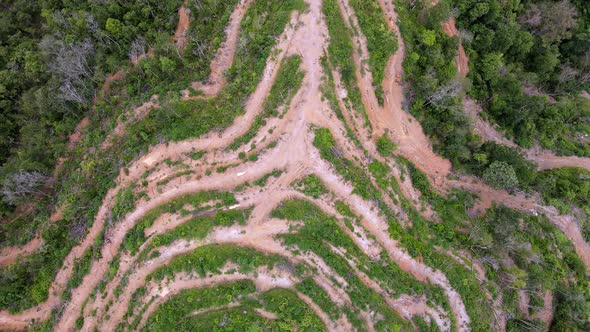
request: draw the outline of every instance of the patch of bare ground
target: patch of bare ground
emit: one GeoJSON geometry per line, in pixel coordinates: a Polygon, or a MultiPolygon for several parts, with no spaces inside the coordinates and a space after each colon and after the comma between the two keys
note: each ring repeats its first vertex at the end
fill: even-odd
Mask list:
{"type": "Polygon", "coordinates": [[[278,317],[277,315],[262,308],[256,308],[255,310],[260,316],[264,318],[272,321],[278,319],[278,317]]]}
{"type": "MultiPolygon", "coordinates": [[[[458,48],[458,53],[455,59],[455,63],[457,70],[459,76],[465,78],[469,72],[469,60],[467,56],[464,47],[460,41],[458,48]]],[[[459,37],[460,39],[460,34],[456,27],[456,21],[454,17],[452,17],[445,21],[442,26],[444,33],[451,37],[459,37]]]]}
{"type": "Polygon", "coordinates": [[[543,297],[544,304],[543,309],[532,315],[532,319],[538,319],[545,323],[546,328],[550,326],[553,319],[554,310],[553,305],[553,294],[550,290],[546,290],[544,294],[544,299],[543,297]]]}
{"type": "Polygon", "coordinates": [[[387,64],[383,86],[385,100],[383,110],[378,118],[380,124],[394,139],[399,147],[397,152],[410,161],[431,178],[435,185],[440,185],[451,170],[451,165],[449,161],[444,159],[433,152],[432,146],[428,138],[424,133],[420,124],[415,118],[402,108],[403,102],[403,91],[402,84],[403,70],[402,65],[405,52],[405,46],[397,23],[397,16],[394,5],[390,1],[378,0],[386,16],[388,27],[394,31],[398,41],[398,48],[387,64]]]}
{"type": "Polygon", "coordinates": [[[538,147],[534,147],[526,150],[526,154],[527,158],[535,162],[538,166],[538,170],[543,170],[555,168],[568,167],[576,167],[585,169],[590,171],[590,158],[581,157],[573,156],[558,156],[551,151],[538,147]]]}
{"type": "Polygon", "coordinates": [[[186,44],[187,36],[187,32],[189,28],[190,24],[190,10],[186,8],[186,0],[178,11],[178,15],[179,19],[177,27],[175,33],[172,38],[172,39],[176,44],[179,49],[184,49],[186,44]]]}

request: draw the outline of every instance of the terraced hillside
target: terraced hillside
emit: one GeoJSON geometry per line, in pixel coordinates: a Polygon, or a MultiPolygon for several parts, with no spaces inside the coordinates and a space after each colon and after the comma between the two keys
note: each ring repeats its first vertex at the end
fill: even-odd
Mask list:
{"type": "Polygon", "coordinates": [[[427,100],[411,88],[425,61],[437,57],[447,74],[428,73],[440,80],[469,80],[469,62],[453,17],[431,14],[454,1],[366,0],[205,0],[180,3],[176,30],[165,48],[152,48],[107,78],[86,118],[77,127],[51,179],[51,198],[43,210],[3,222],[3,246],[0,255],[0,330],[105,331],[151,330],[158,331],[451,331],[584,330],[589,328],[590,298],[590,227],[588,205],[590,158],[558,155],[544,148],[528,149],[519,147],[481,117],[482,109],[464,93],[427,100]],[[443,146],[453,144],[423,130],[422,123],[432,126],[424,112],[432,112],[448,98],[459,104],[466,131],[477,138],[479,159],[490,158],[487,164],[465,168],[448,159],[443,146]],[[536,175],[526,188],[517,184],[504,186],[506,172],[521,176],[525,170],[536,175]],[[431,55],[430,34],[452,52],[431,55]],[[516,155],[509,171],[495,166],[516,155]],[[579,186],[562,195],[565,180],[579,186]]]}

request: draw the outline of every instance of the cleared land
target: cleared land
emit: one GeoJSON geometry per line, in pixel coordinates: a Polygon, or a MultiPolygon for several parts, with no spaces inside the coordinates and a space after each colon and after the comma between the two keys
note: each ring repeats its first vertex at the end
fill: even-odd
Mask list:
{"type": "MultiPolygon", "coordinates": [[[[362,1],[342,0],[307,1],[241,0],[232,5],[223,39],[211,60],[208,79],[190,84],[173,102],[156,95],[120,116],[98,150],[109,151],[125,140],[130,129],[166,112],[176,112],[175,105],[195,114],[217,111],[236,96],[244,96],[232,118],[202,133],[192,114],[180,120],[196,137],[166,140],[153,144],[121,169],[80,242],[69,251],[53,277],[45,299],[16,312],[0,311],[0,328],[22,330],[34,327],[64,331],[164,330],[169,329],[195,329],[222,328],[239,331],[247,328],[342,331],[421,330],[461,331],[504,330],[516,311],[534,326],[548,329],[553,318],[553,290],[528,287],[518,269],[498,269],[496,265],[517,266],[507,254],[503,261],[475,250],[475,229],[494,217],[498,204],[517,211],[513,226],[523,233],[543,228],[560,243],[550,246],[540,240],[534,248],[514,242],[520,253],[555,251],[581,264],[583,270],[567,269],[566,276],[585,278],[590,261],[590,247],[584,239],[577,215],[544,205],[537,196],[493,188],[474,176],[454,174],[450,162],[435,152],[419,121],[404,110],[403,64],[406,52],[394,4],[388,0],[367,0],[373,7],[367,10],[362,1]],[[398,43],[380,69],[368,31],[359,23],[377,19],[398,43]],[[266,18],[285,23],[264,51],[249,49],[253,36],[242,29],[264,27],[266,18]],[[253,62],[262,64],[258,73],[242,69],[248,55],[270,54],[253,62]],[[384,72],[377,93],[370,63],[384,72]],[[244,91],[228,78],[257,81],[244,91]],[[529,293],[541,294],[542,305],[531,310],[529,293]],[[342,72],[338,56],[350,60],[353,72],[342,72]],[[347,40],[333,48],[335,34],[347,40]],[[363,17],[373,10],[380,15],[363,17]]],[[[558,157],[544,150],[527,150],[527,157],[542,170],[573,165],[590,170],[589,158],[558,157]]],[[[464,105],[482,139],[514,147],[513,143],[480,118],[476,102],[466,99],[464,105]]],[[[45,247],[39,235],[24,246],[2,248],[0,266],[6,266],[45,247]]],[[[180,20],[173,39],[180,53],[189,44],[190,19],[197,8],[179,8],[180,20]]],[[[462,45],[455,61],[458,76],[465,77],[470,67],[462,45]]],[[[83,139],[88,125],[82,122],[70,140],[73,149],[83,139]]],[[[447,35],[457,37],[454,18],[440,24],[447,35]]],[[[58,204],[52,222],[59,223],[63,215],[58,204]]],[[[116,72],[105,84],[105,95],[109,82],[125,76],[116,72]]],[[[566,270],[560,261],[543,265],[566,270]]],[[[161,132],[183,136],[167,126],[161,132]]]]}

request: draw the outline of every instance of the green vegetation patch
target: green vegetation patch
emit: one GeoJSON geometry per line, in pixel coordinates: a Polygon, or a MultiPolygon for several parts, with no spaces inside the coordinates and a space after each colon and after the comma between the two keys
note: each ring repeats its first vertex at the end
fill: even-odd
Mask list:
{"type": "Polygon", "coordinates": [[[373,84],[378,101],[382,105],[384,101],[383,96],[382,82],[384,78],[387,63],[398,47],[395,35],[393,31],[389,29],[383,12],[377,0],[349,0],[350,5],[355,11],[361,29],[367,41],[367,46],[369,53],[369,64],[373,77],[373,84]]]}
{"type": "MultiPolygon", "coordinates": [[[[212,307],[218,307],[225,306],[247,295],[255,292],[256,288],[252,281],[248,280],[245,280],[232,283],[218,285],[213,287],[209,287],[194,289],[187,289],[172,297],[167,301],[159,306],[157,310],[151,314],[146,323],[144,330],[157,331],[170,331],[171,327],[184,331],[189,330],[197,331],[195,330],[196,319],[191,314],[196,311],[206,309],[212,307]]],[[[200,314],[197,318],[202,318],[200,314]]]]}
{"type": "MultiPolygon", "coordinates": [[[[306,201],[298,200],[290,200],[283,203],[271,213],[273,217],[304,222],[304,226],[297,229],[297,233],[280,235],[285,244],[295,250],[310,251],[316,254],[341,276],[345,276],[349,286],[345,289],[354,304],[358,307],[354,311],[367,306],[377,311],[386,317],[384,322],[379,322],[377,326],[391,326],[406,327],[407,323],[388,307],[381,296],[363,284],[351,267],[347,260],[351,261],[362,271],[374,280],[378,281],[389,294],[421,294],[427,292],[431,294],[440,294],[435,288],[418,282],[410,275],[402,270],[396,265],[391,263],[386,253],[377,261],[373,261],[360,250],[353,241],[338,225],[336,220],[328,216],[316,206],[306,201]],[[344,258],[333,251],[332,247],[341,249],[344,253],[344,258]]],[[[354,322],[354,318],[349,316],[350,320],[354,322]]]]}
{"type": "Polygon", "coordinates": [[[152,240],[149,245],[144,250],[144,254],[146,254],[152,249],[163,246],[166,246],[177,240],[184,239],[203,239],[216,227],[228,227],[237,224],[244,225],[250,214],[251,210],[224,210],[220,211],[211,211],[213,212],[211,216],[206,216],[200,217],[197,212],[195,217],[191,219],[170,231],[156,236],[152,240]]]}
{"type": "MultiPolygon", "coordinates": [[[[328,46],[328,57],[329,61],[340,73],[342,82],[348,93],[347,98],[350,108],[354,109],[358,112],[363,115],[367,124],[369,123],[368,116],[364,107],[360,91],[357,84],[356,72],[356,68],[353,57],[353,50],[352,34],[339,10],[338,4],[336,0],[324,0],[322,8],[326,21],[330,38],[330,42],[328,46]]],[[[332,109],[337,109],[333,105],[332,109]]]]}
{"type": "Polygon", "coordinates": [[[276,255],[266,255],[254,249],[238,247],[231,245],[220,245],[214,244],[200,247],[189,253],[174,257],[167,265],[160,267],[146,278],[147,282],[154,280],[159,281],[167,277],[172,277],[179,272],[195,272],[202,278],[209,273],[220,274],[223,267],[229,262],[233,262],[239,265],[238,272],[243,273],[251,273],[256,267],[267,266],[271,269],[277,263],[284,263],[284,259],[280,256],[276,255]]]}
{"type": "Polygon", "coordinates": [[[561,213],[574,213],[578,216],[583,235],[586,241],[590,241],[590,221],[588,217],[590,214],[590,171],[579,168],[558,168],[540,172],[538,177],[536,178],[535,189],[542,194],[545,201],[559,209],[561,213]]]}
{"type": "Polygon", "coordinates": [[[471,248],[478,257],[486,257],[486,276],[497,283],[504,294],[505,302],[510,305],[506,310],[522,320],[517,307],[518,297],[516,293],[517,289],[526,289],[532,294],[543,294],[546,289],[555,292],[557,300],[554,304],[556,313],[553,323],[556,327],[584,330],[588,325],[587,321],[577,319],[581,317],[587,317],[590,312],[587,276],[587,268],[577,255],[571,244],[563,234],[544,217],[528,215],[500,206],[489,209],[486,214],[475,223],[469,234],[471,248]],[[574,292],[578,292],[576,296],[571,296],[574,292]]]}
{"type": "Polygon", "coordinates": [[[290,18],[290,13],[294,10],[301,10],[305,7],[301,0],[287,0],[289,1],[254,2],[248,10],[241,24],[240,42],[238,47],[233,65],[227,70],[226,77],[228,83],[216,98],[182,101],[175,95],[159,109],[153,111],[141,122],[133,125],[127,133],[129,137],[140,136],[146,137],[150,144],[156,143],[160,133],[172,141],[179,141],[191,137],[199,136],[214,128],[220,129],[229,126],[235,117],[243,112],[243,106],[249,95],[253,92],[261,78],[265,65],[278,36],[284,29],[290,18]]]}
{"type": "Polygon", "coordinates": [[[138,251],[140,246],[146,241],[144,230],[152,226],[158,217],[165,213],[175,213],[179,212],[181,216],[186,216],[192,213],[196,213],[208,208],[201,208],[200,205],[206,202],[219,199],[220,201],[214,208],[219,208],[223,206],[230,206],[237,203],[234,196],[230,193],[224,192],[198,192],[200,193],[186,195],[178,198],[156,208],[151,210],[127,232],[122,247],[133,256],[138,251]],[[192,206],[195,210],[191,211],[184,210],[184,206],[188,204],[192,206]]]}
{"type": "Polygon", "coordinates": [[[486,114],[522,147],[529,148],[537,144],[563,155],[590,156],[590,145],[582,136],[590,134],[590,125],[586,119],[590,116],[590,102],[578,96],[581,91],[590,87],[590,80],[586,78],[590,65],[585,56],[590,49],[590,44],[585,42],[590,18],[586,1],[577,0],[547,1],[527,1],[518,6],[511,3],[495,0],[484,3],[464,0],[453,0],[451,4],[459,9],[458,25],[470,31],[470,37],[464,43],[473,63],[470,75],[473,85],[470,94],[482,104],[486,114]]]}
{"type": "Polygon", "coordinates": [[[312,174],[294,183],[294,187],[298,190],[302,192],[306,195],[310,196],[317,199],[322,195],[328,193],[328,191],[317,175],[312,174]]]}
{"type": "Polygon", "coordinates": [[[335,168],[338,173],[353,184],[354,188],[353,193],[357,194],[366,199],[378,199],[381,195],[379,191],[375,190],[370,180],[362,169],[358,167],[351,161],[343,157],[342,153],[330,131],[326,128],[320,128],[315,131],[315,137],[313,143],[315,147],[319,149],[322,158],[330,162],[335,168]]]}

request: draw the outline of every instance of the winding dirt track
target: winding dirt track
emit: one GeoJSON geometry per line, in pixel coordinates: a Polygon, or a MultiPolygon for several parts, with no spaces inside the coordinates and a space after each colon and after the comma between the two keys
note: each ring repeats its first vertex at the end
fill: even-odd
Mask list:
{"type": "MultiPolygon", "coordinates": [[[[307,200],[338,220],[337,225],[372,261],[384,256],[419,281],[437,286],[443,291],[451,307],[449,314],[439,307],[428,306],[426,297],[415,298],[405,294],[391,294],[378,281],[372,280],[357,267],[342,248],[332,247],[333,252],[347,260],[353,274],[382,297],[389,307],[408,320],[417,315],[432,320],[443,332],[450,329],[450,314],[456,319],[458,331],[468,331],[471,320],[459,293],[453,288],[445,275],[413,257],[389,236],[389,225],[374,202],[363,200],[319,153],[313,145],[313,127],[328,128],[342,149],[342,155],[363,167],[367,157],[390,163],[377,154],[374,140],[385,132],[400,145],[397,152],[411,161],[429,176],[435,187],[442,192],[454,187],[460,187],[480,194],[483,209],[495,201],[521,210],[542,212],[567,235],[586,264],[590,264],[590,249],[583,239],[576,222],[572,217],[559,215],[555,209],[542,206],[530,198],[492,189],[475,179],[447,180],[451,170],[450,162],[435,154],[418,121],[403,110],[402,67],[404,48],[394,7],[390,1],[378,0],[388,24],[398,38],[399,48],[389,59],[383,83],[385,102],[381,108],[372,88],[372,75],[366,63],[369,56],[365,38],[361,33],[354,36],[354,58],[358,83],[373,131],[369,140],[364,139],[369,135],[357,118],[345,108],[339,92],[339,104],[346,121],[361,140],[362,149],[347,139],[345,128],[326,103],[320,89],[324,75],[321,63],[328,41],[328,33],[319,1],[308,0],[308,11],[292,14],[290,23],[277,40],[271,58],[267,60],[262,79],[245,104],[243,114],[224,130],[181,142],[156,145],[130,165],[128,174],[121,171],[115,188],[109,190],[86,237],[66,258],[51,287],[48,300],[37,306],[16,314],[0,311],[0,329],[26,329],[34,319],[38,322],[48,319],[53,308],[61,308],[55,323],[55,331],[73,331],[78,317],[84,316],[83,330],[111,331],[138,315],[142,326],[159,305],[183,289],[210,286],[225,282],[249,279],[254,281],[259,292],[273,287],[293,288],[298,280],[290,270],[259,270],[256,275],[231,272],[229,267],[219,275],[200,278],[184,273],[158,283],[145,283],[151,273],[171,262],[174,258],[209,244],[225,244],[251,248],[266,253],[279,255],[292,263],[309,265],[315,272],[311,276],[337,307],[355,307],[347,292],[347,276],[341,276],[314,252],[295,253],[276,236],[296,231],[300,223],[271,218],[271,212],[283,202],[290,199],[307,200]],[[231,191],[242,185],[256,181],[274,170],[281,170],[282,174],[267,181],[263,188],[250,187],[236,193],[238,204],[224,209],[253,209],[245,225],[216,228],[203,239],[178,239],[169,245],[145,252],[157,234],[164,234],[190,220],[176,213],[160,216],[145,233],[148,238],[134,257],[120,250],[129,231],[151,211],[179,197],[203,191],[231,191]],[[291,55],[301,56],[301,71],[305,74],[301,87],[280,118],[272,119],[255,135],[256,151],[250,151],[250,141],[236,151],[226,151],[225,147],[236,138],[246,133],[260,112],[277,76],[282,60],[291,55]],[[103,230],[107,236],[99,259],[93,261],[90,270],[66,304],[61,301],[75,262],[103,230]],[[132,183],[137,183],[148,169],[146,196],[138,201],[133,211],[110,227],[109,222],[117,193],[132,183]],[[330,193],[318,199],[309,198],[291,187],[292,182],[311,174],[317,175],[330,193]],[[145,313],[133,312],[131,317],[124,317],[134,292],[145,285],[147,292],[144,304],[152,298],[145,313]],[[344,202],[361,221],[350,231],[335,208],[336,200],[344,202]],[[116,275],[108,282],[103,294],[97,291],[97,286],[107,273],[114,258],[121,251],[121,258],[116,275]],[[162,162],[169,158],[187,165],[193,174],[174,178],[175,167],[162,162]],[[258,153],[257,161],[241,162],[238,152],[258,153]],[[191,160],[188,153],[201,150],[206,154],[198,161],[191,160]],[[156,251],[161,255],[148,259],[140,259],[144,253],[149,255],[156,251]],[[225,172],[210,172],[220,166],[228,166],[225,172]],[[165,184],[156,184],[163,179],[171,180],[165,184]],[[270,141],[276,141],[276,145],[270,149],[270,141]]],[[[226,40],[212,61],[210,78],[205,82],[194,83],[192,87],[203,92],[199,98],[214,98],[225,85],[224,72],[232,65],[238,43],[240,23],[253,0],[242,0],[235,8],[226,31],[226,40]]],[[[354,330],[345,316],[333,320],[310,298],[297,292],[298,297],[310,307],[331,331],[354,330]]],[[[175,39],[179,47],[184,46],[189,14],[184,6],[179,9],[180,20],[175,39]]],[[[361,32],[356,16],[347,0],[338,0],[339,7],[350,27],[361,32]]],[[[374,313],[365,312],[366,308],[356,308],[364,321],[366,330],[374,330],[374,313]]],[[[414,187],[407,181],[400,184],[403,194],[412,201],[420,200],[414,187]]],[[[155,97],[139,109],[133,121],[138,121],[158,102],[155,97]]],[[[126,123],[120,123],[105,144],[113,144],[124,131],[126,123]]],[[[457,60],[460,74],[466,76],[468,69],[466,58],[457,60]]],[[[404,210],[387,197],[386,204],[403,216],[404,210]]],[[[445,31],[455,33],[454,25],[450,21],[445,31]]],[[[337,90],[341,90],[338,73],[334,71],[337,90]]],[[[400,179],[400,170],[393,166],[396,179],[400,179]]],[[[186,91],[184,98],[191,99],[186,91]]]]}
{"type": "Polygon", "coordinates": [[[43,242],[41,238],[37,236],[30,241],[22,247],[9,247],[3,248],[0,252],[0,266],[6,266],[14,262],[20,257],[26,256],[32,253],[37,250],[42,246],[43,242]]]}
{"type": "Polygon", "coordinates": [[[187,34],[190,24],[190,10],[186,8],[186,0],[178,11],[179,21],[174,35],[171,39],[176,42],[177,47],[180,49],[184,49],[186,42],[187,38],[187,34]]]}

